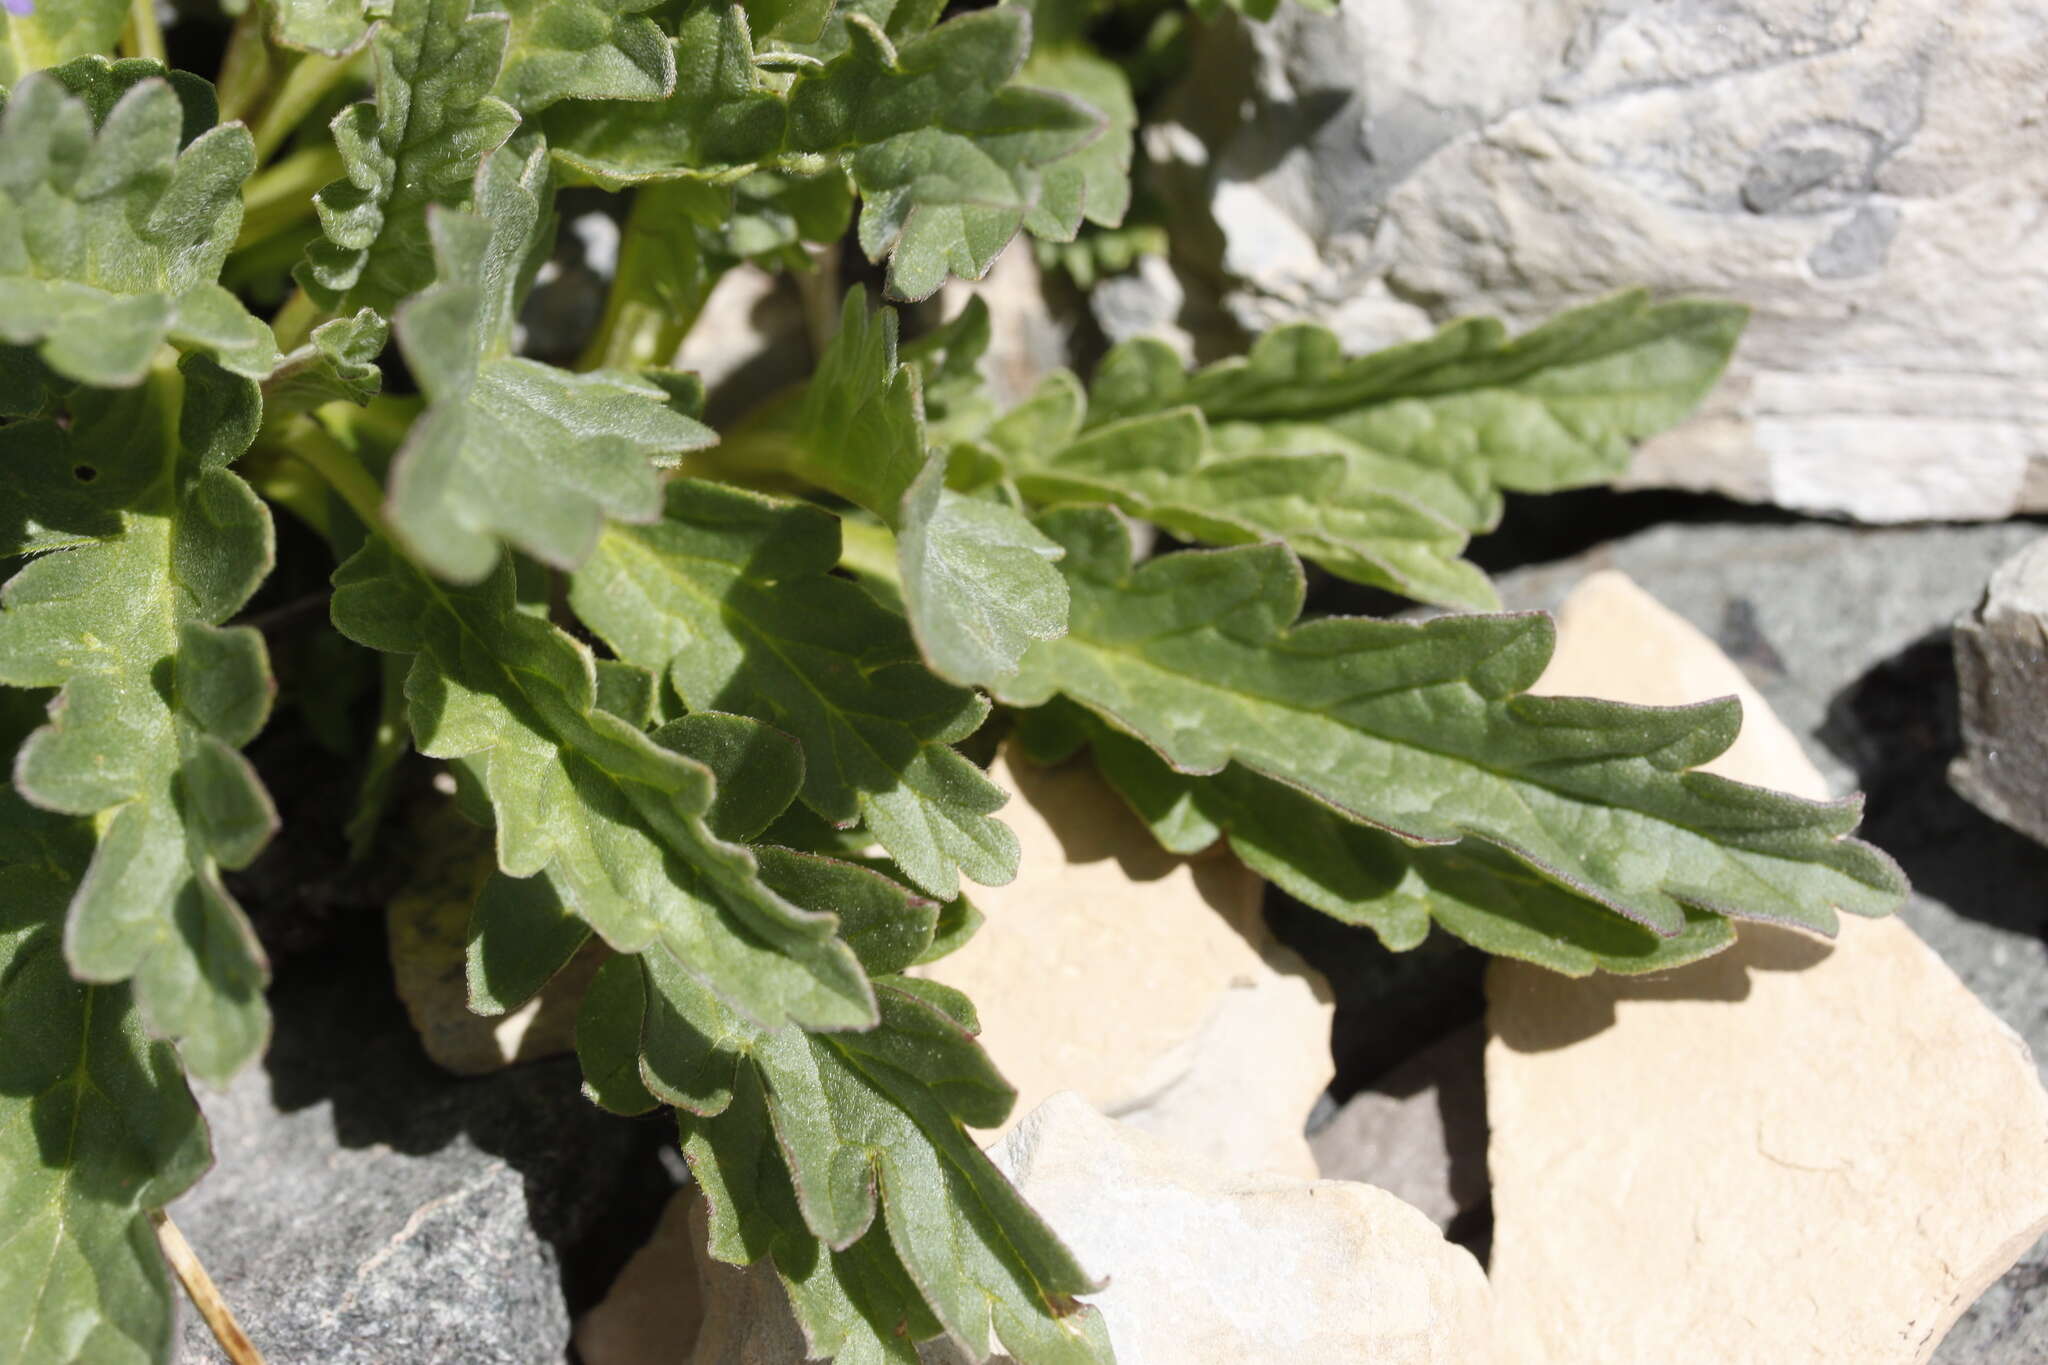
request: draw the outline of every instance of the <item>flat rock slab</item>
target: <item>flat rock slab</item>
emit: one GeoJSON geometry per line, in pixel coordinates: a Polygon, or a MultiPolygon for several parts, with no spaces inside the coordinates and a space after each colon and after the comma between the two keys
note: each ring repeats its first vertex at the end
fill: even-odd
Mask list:
{"type": "MultiPolygon", "coordinates": [[[[1848,923],[1834,946],[1783,930],[1747,926],[1731,952],[1649,981],[1602,977],[1574,983],[1507,962],[1491,969],[1487,1077],[1495,1226],[1492,1273],[1504,1351],[1525,1362],[1915,1362],[1927,1360],[1954,1319],[2048,1228],[2048,1101],[2026,1048],[1900,920],[1848,923]]],[[[1745,696],[1744,735],[1716,767],[1734,777],[1819,796],[1827,786],[1734,666],[1705,636],[1615,575],[1594,578],[1561,613],[1560,661],[1543,685],[1659,705],[1729,693],[1745,696]]]]}
{"type": "Polygon", "coordinates": [[[1058,1090],[1075,1090],[1098,1108],[1228,1166],[1313,1176],[1316,1167],[1300,1130],[1330,1078],[1330,1007],[1323,981],[1269,935],[1260,913],[1263,881],[1227,855],[1184,859],[1168,854],[1085,762],[1045,769],[1005,757],[990,772],[996,782],[1017,795],[1001,814],[1023,846],[1019,874],[1008,886],[971,892],[987,923],[962,949],[923,970],[970,995],[980,1014],[982,1043],[1019,1094],[1012,1123],[1058,1090]]]}

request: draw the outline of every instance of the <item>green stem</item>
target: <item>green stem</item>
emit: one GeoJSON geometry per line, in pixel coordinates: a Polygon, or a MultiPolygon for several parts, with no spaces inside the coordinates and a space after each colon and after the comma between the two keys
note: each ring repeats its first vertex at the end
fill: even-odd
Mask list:
{"type": "Polygon", "coordinates": [[[296,288],[272,320],[272,327],[280,350],[290,352],[305,342],[316,324],[321,320],[321,311],[303,289],[296,288]]]}
{"type": "Polygon", "coordinates": [[[578,362],[578,369],[614,368],[627,370],[670,366],[716,280],[702,261],[683,196],[697,191],[693,187],[657,185],[638,190],[623,228],[615,277],[607,295],[605,313],[578,362]]]}
{"type": "Polygon", "coordinates": [[[274,439],[275,448],[317,472],[372,532],[390,538],[382,509],[385,491],[352,450],[343,445],[315,421],[304,416],[293,420],[274,439]]]}
{"type": "Polygon", "coordinates": [[[166,64],[166,50],[162,32],[155,9],[154,0],[130,0],[128,16],[121,40],[121,48],[124,54],[166,64]]]}
{"type": "Polygon", "coordinates": [[[234,249],[240,250],[294,226],[314,215],[313,194],[346,173],[339,151],[325,144],[301,149],[254,176],[244,186],[244,218],[234,249]]]}
{"type": "Polygon", "coordinates": [[[271,76],[272,54],[265,31],[269,7],[265,0],[251,0],[233,24],[216,82],[216,94],[221,122],[241,121],[254,109],[269,86],[271,76]]]}
{"type": "Polygon", "coordinates": [[[266,162],[306,117],[346,75],[353,64],[353,56],[336,57],[309,53],[295,64],[255,124],[253,133],[258,164],[266,162]]]}

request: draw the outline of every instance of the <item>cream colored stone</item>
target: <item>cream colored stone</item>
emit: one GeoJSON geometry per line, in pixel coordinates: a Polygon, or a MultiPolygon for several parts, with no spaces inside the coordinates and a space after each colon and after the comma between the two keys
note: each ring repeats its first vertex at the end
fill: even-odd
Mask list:
{"type": "Polygon", "coordinates": [[[1089,1269],[1108,1278],[1104,1291],[1086,1298],[1104,1313],[1119,1365],[1247,1365],[1252,1361],[1291,1365],[1484,1365],[1491,1357],[1488,1297],[1483,1274],[1468,1252],[1445,1241],[1427,1217],[1381,1189],[1349,1182],[1298,1179],[1232,1170],[1102,1116],[1072,1093],[1049,1098],[990,1153],[1089,1269]]]}
{"type": "MultiPolygon", "coordinates": [[[[1516,963],[1495,963],[1489,978],[1488,1101],[1495,1229],[1491,1266],[1503,1358],[1534,1365],[1886,1364],[1925,1361],[1956,1316],[2048,1227],[2048,1102],[2026,1049],[1901,922],[1855,920],[1832,946],[1793,932],[1746,925],[1730,953],[1654,978],[1562,979],[1516,963]]],[[[1811,794],[1823,784],[1796,744],[1705,637],[1624,581],[1598,575],[1565,607],[1558,660],[1543,684],[1658,705],[1734,691],[1745,698],[1743,739],[1714,766],[1732,776],[1811,794]]]]}
{"type": "Polygon", "coordinates": [[[703,1280],[710,1259],[704,1254],[705,1236],[701,1199],[693,1187],[673,1195],[649,1241],[627,1262],[604,1299],[578,1321],[573,1341],[584,1365],[679,1365],[688,1359],[698,1339],[704,1315],[703,1280]]]}
{"type": "Polygon", "coordinates": [[[1301,1124],[1333,1073],[1327,1040],[1331,1010],[1323,981],[1270,937],[1260,912],[1263,882],[1233,858],[1219,855],[1189,860],[1168,855],[1087,763],[1045,769],[1004,756],[991,775],[1018,796],[1001,812],[1023,845],[1019,875],[1010,885],[971,893],[988,922],[962,949],[925,970],[973,998],[983,1025],[981,1041],[1020,1094],[1013,1122],[1057,1090],[1074,1089],[1100,1109],[1228,1166],[1314,1175],[1301,1124]]]}

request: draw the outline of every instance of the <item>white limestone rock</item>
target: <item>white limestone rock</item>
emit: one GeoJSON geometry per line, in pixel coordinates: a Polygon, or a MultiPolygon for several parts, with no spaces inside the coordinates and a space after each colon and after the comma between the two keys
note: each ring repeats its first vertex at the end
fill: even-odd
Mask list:
{"type": "Polygon", "coordinates": [[[1991,816],[2039,841],[2048,844],[2048,538],[2043,538],[2000,567],[1991,578],[1983,605],[1958,623],[1954,637],[1964,751],[1950,769],[1951,782],[1960,793],[1991,816]]]}
{"type": "MultiPolygon", "coordinates": [[[[1735,1361],[1916,1365],[1928,1359],[1955,1318],[2048,1228],[2048,1100],[2026,1048],[1900,920],[1856,921],[1832,945],[1788,930],[1746,924],[1730,952],[1658,977],[1570,980],[1499,961],[1490,971],[1486,1076],[1495,1230],[1491,1267],[1503,1359],[1535,1365],[1721,1365],[1735,1361]]],[[[1661,705],[1735,692],[1745,703],[1741,738],[1713,767],[1727,775],[1817,797],[1827,785],[1723,653],[1617,573],[1592,577],[1561,612],[1559,657],[1541,688],[1661,705]]]]}
{"type": "Polygon", "coordinates": [[[994,780],[1017,795],[1001,814],[1023,846],[1019,874],[1010,885],[971,892],[987,923],[964,947],[921,971],[969,994],[980,1014],[983,1044],[1019,1096],[1012,1123],[1056,1091],[1075,1090],[1100,1109],[1223,1165],[1312,1176],[1317,1172],[1301,1126],[1334,1072],[1328,1044],[1331,1009],[1325,982],[1271,937],[1261,916],[1262,880],[1221,852],[1189,861],[1166,853],[1086,762],[1045,769],[1006,756],[991,769],[994,780]]]}
{"type": "Polygon", "coordinates": [[[1413,337],[1456,315],[1496,312],[1523,326],[1623,287],[1744,300],[1756,313],[1725,383],[1694,422],[1645,446],[1629,481],[1696,488],[1877,522],[1994,518],[2048,508],[2048,249],[2037,207],[2048,192],[2048,125],[2038,114],[2048,35],[2035,0],[1685,0],[1681,3],[1563,0],[1505,7],[1483,0],[1345,0],[1335,16],[1291,6],[1233,39],[1251,47],[1243,112],[1202,170],[1235,290],[1228,305],[1247,328],[1313,316],[1361,349],[1413,337]]]}

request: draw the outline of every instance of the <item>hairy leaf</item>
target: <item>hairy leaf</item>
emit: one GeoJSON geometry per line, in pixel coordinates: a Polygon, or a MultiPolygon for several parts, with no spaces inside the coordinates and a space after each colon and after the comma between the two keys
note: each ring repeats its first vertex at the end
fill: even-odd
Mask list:
{"type": "Polygon", "coordinates": [[[762,168],[813,174],[840,167],[863,195],[858,239],[872,260],[888,259],[888,289],[897,298],[925,298],[950,274],[979,279],[1020,228],[1071,238],[1091,187],[1097,192],[1096,217],[1120,216],[1121,203],[1103,181],[1117,162],[1087,151],[1103,137],[1107,116],[1073,95],[1013,82],[1031,45],[1029,16],[1009,6],[966,14],[907,41],[856,9],[836,17],[837,50],[820,65],[805,57],[783,95],[759,67],[742,7],[693,6],[679,26],[674,93],[656,104],[566,105],[551,112],[546,126],[557,153],[577,174],[610,187],[673,178],[730,180],[762,168]]]}
{"type": "MultiPolygon", "coordinates": [[[[271,35],[281,46],[338,57],[357,49],[369,34],[371,20],[365,0],[267,0],[271,7],[271,35]]],[[[224,5],[230,12],[239,13],[243,4],[224,5]]],[[[243,0],[243,3],[266,3],[266,0],[243,0]]]]}
{"type": "Polygon", "coordinates": [[[255,165],[252,138],[234,123],[189,136],[188,109],[179,89],[165,79],[130,80],[145,63],[123,63],[118,73],[102,60],[88,59],[60,73],[35,73],[21,80],[0,112],[0,341],[36,346],[43,361],[60,374],[104,388],[136,384],[164,342],[212,356],[233,372],[260,378],[278,361],[274,337],[216,278],[242,221],[241,186],[255,165]],[[126,88],[106,109],[66,90],[69,83],[92,83],[97,72],[102,90],[126,88]]]}
{"type": "MultiPolygon", "coordinates": [[[[852,951],[835,936],[836,917],[798,908],[764,884],[754,855],[707,824],[717,786],[709,766],[597,707],[597,674],[590,651],[544,620],[517,608],[509,560],[479,586],[450,588],[418,570],[379,539],[336,570],[333,615],[338,630],[368,647],[416,656],[406,683],[413,732],[421,753],[462,763],[490,804],[502,877],[545,881],[520,890],[528,914],[506,922],[553,926],[560,915],[536,914],[551,899],[596,930],[614,950],[668,960],[749,1017],[776,1026],[792,1020],[819,1028],[863,1027],[874,1019],[872,993],[852,951]]],[[[529,955],[522,948],[472,944],[472,956],[529,955]]],[[[510,889],[486,887],[486,901],[510,889]]]]}
{"type": "Polygon", "coordinates": [[[943,678],[964,685],[982,685],[1015,672],[1017,658],[1035,641],[1055,637],[1065,625],[1066,586],[1053,562],[1061,551],[1009,505],[970,498],[945,487],[947,455],[927,449],[918,369],[897,359],[897,320],[892,310],[867,311],[864,292],[856,286],[845,300],[840,327],[799,400],[770,410],[729,437],[719,459],[781,470],[854,501],[879,517],[894,531],[903,600],[911,630],[929,667],[943,678]]]}
{"type": "Polygon", "coordinates": [[[283,358],[275,370],[263,380],[264,409],[269,420],[336,401],[364,404],[382,389],[382,373],[376,362],[388,339],[389,328],[384,318],[366,307],[351,317],[333,319],[314,328],[307,342],[283,358]]]}
{"type": "Polygon", "coordinates": [[[62,947],[65,912],[92,855],[93,831],[83,820],[37,810],[0,787],[0,1039],[0,1253],[0,1360],[11,1362],[105,1362],[109,1365],[156,1365],[172,1356],[172,1293],[146,1211],[166,1204],[190,1186],[211,1162],[207,1134],[169,1045],[146,1038],[129,986],[79,984],[68,972],[62,947]]]}
{"type": "Polygon", "coordinates": [[[0,88],[13,86],[31,72],[61,65],[77,57],[111,52],[120,35],[128,10],[127,0],[45,0],[31,8],[21,9],[11,6],[0,10],[0,88]]]}
{"type": "Polygon", "coordinates": [[[1029,707],[1064,693],[1152,746],[1179,772],[1213,774],[1233,763],[1303,791],[1350,817],[1415,842],[1447,845],[1473,838],[1667,937],[1684,930],[1688,909],[1834,929],[1836,907],[1860,914],[1887,914],[1904,894],[1899,870],[1878,850],[1847,837],[1860,812],[1857,801],[1814,803],[1691,770],[1729,746],[1740,722],[1732,699],[1673,709],[1523,694],[1550,658],[1555,629],[1544,615],[1449,617],[1418,623],[1349,618],[1295,623],[1303,592],[1300,564],[1279,545],[1172,554],[1133,568],[1129,526],[1112,511],[1076,508],[1049,513],[1040,525],[1068,550],[1062,565],[1074,597],[1068,635],[1032,648],[1015,681],[997,688],[1000,699],[1029,707]]]}
{"type": "Polygon", "coordinates": [[[510,41],[495,92],[500,98],[529,115],[561,100],[643,101],[664,98],[674,90],[677,68],[668,38],[647,14],[664,0],[499,0],[511,20],[510,41]]]}
{"type": "Polygon", "coordinates": [[[490,94],[504,60],[511,20],[502,14],[472,13],[472,0],[392,0],[389,15],[378,24],[369,42],[376,78],[375,99],[345,107],[329,125],[347,174],[314,197],[324,236],[310,244],[296,278],[326,312],[353,313],[365,306],[389,317],[398,301],[433,282],[437,263],[426,224],[429,205],[467,205],[479,167],[510,136],[520,119],[514,108],[490,94]]]}
{"type": "Polygon", "coordinates": [[[1624,468],[1633,442],[1683,419],[1724,367],[1745,315],[1737,306],[1692,302],[1652,306],[1637,292],[1569,313],[1514,341],[1489,318],[1455,323],[1428,341],[1348,358],[1331,332],[1297,324],[1265,334],[1246,358],[1223,361],[1190,375],[1165,344],[1144,338],[1113,349],[1098,371],[1092,405],[1073,375],[1057,372],[1029,400],[981,431],[960,431],[961,449],[983,458],[1033,502],[1104,501],[1185,537],[1226,546],[1277,538],[1334,574],[1444,605],[1494,610],[1499,602],[1481,571],[1461,557],[1469,534],[1497,524],[1505,490],[1549,491],[1607,480],[1624,468]]]}
{"type": "Polygon", "coordinates": [[[847,579],[831,576],[840,554],[837,518],[812,505],[773,500],[693,479],[669,485],[665,518],[649,527],[610,527],[573,582],[571,606],[620,657],[668,673],[683,701],[694,709],[738,710],[788,730],[804,748],[804,800],[815,812],[842,827],[861,820],[913,881],[932,895],[952,897],[961,871],[987,885],[1014,877],[1018,852],[1014,835],[991,815],[1007,798],[976,766],[949,746],[979,728],[988,708],[978,694],[937,680],[921,663],[905,622],[847,579]]]}
{"type": "Polygon", "coordinates": [[[453,580],[477,582],[499,561],[501,538],[550,564],[571,568],[588,553],[606,516],[647,522],[660,514],[657,460],[713,441],[709,429],[671,409],[662,386],[616,372],[572,373],[511,354],[522,275],[550,233],[546,152],[537,146],[522,154],[507,147],[493,155],[480,173],[474,213],[436,209],[430,223],[441,280],[402,307],[396,324],[400,347],[430,402],[394,463],[389,513],[392,525],[419,561],[453,580]]]}
{"type": "Polygon", "coordinates": [[[221,884],[221,869],[243,867],[259,852],[277,824],[268,796],[240,752],[266,720],[272,689],[262,637],[252,628],[222,628],[270,570],[273,541],[269,513],[247,484],[225,467],[254,436],[259,409],[256,385],[189,356],[179,377],[158,372],[144,388],[80,398],[68,432],[43,419],[0,428],[0,440],[25,456],[29,509],[45,508],[55,531],[42,545],[68,547],[31,561],[0,590],[0,684],[60,688],[47,725],[28,738],[16,761],[15,780],[24,797],[44,809],[94,817],[99,846],[71,904],[63,945],[72,970],[82,981],[133,981],[143,1021],[152,1036],[174,1040],[192,1073],[220,1083],[260,1050],[268,1027],[262,956],[239,910],[221,884]]]}
{"type": "MultiPolygon", "coordinates": [[[[885,976],[876,982],[882,1022],[870,1031],[824,1035],[753,1029],[689,982],[645,961],[638,985],[613,985],[601,1007],[586,1006],[582,1036],[624,1041],[621,1016],[639,1007],[640,1075],[650,1092],[679,1106],[685,1153],[711,1204],[711,1253],[738,1264],[772,1256],[814,1355],[842,1361],[914,1361],[914,1342],[944,1334],[978,1360],[988,1357],[995,1334],[1020,1360],[1098,1362],[1112,1359],[1099,1323],[1070,1298],[1098,1287],[967,1136],[960,1124],[1000,1122],[1015,1097],[965,1028],[913,983],[885,976]]],[[[612,1075],[623,1065],[615,1054],[584,1057],[612,1075]]]]}
{"type": "Polygon", "coordinates": [[[1090,716],[1084,720],[1099,770],[1170,851],[1192,855],[1224,835],[1239,858],[1296,898],[1345,922],[1369,925],[1391,951],[1404,951],[1420,945],[1432,922],[1487,952],[1521,959],[1576,977],[1598,970],[1629,974],[1667,970],[1720,950],[1735,940],[1726,917],[1688,907],[1680,933],[1666,938],[1532,871],[1483,841],[1468,839],[1450,846],[1414,845],[1352,819],[1297,789],[1233,763],[1209,777],[1176,772],[1142,743],[1090,716]]]}

